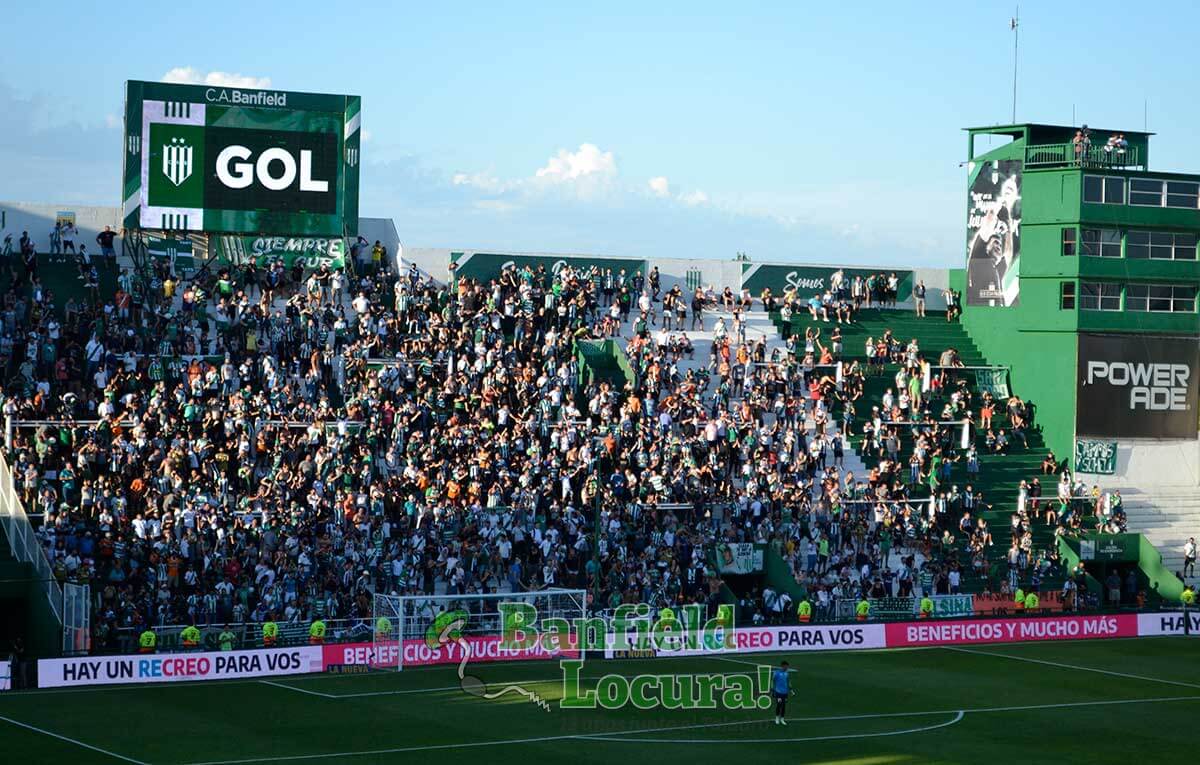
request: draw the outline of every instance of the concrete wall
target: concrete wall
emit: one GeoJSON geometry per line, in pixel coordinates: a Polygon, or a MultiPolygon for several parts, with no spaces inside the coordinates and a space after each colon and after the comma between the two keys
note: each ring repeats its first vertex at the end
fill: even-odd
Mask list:
{"type": "MultiPolygon", "coordinates": [[[[106,207],[0,202],[4,226],[0,235],[12,233],[14,246],[22,231],[29,231],[40,252],[49,250],[49,237],[58,213],[62,211],[74,212],[80,233],[76,244],[87,244],[90,250],[96,250],[95,237],[107,225],[120,230],[120,210],[116,207],[106,207]]],[[[439,282],[446,281],[452,252],[464,254],[487,253],[585,260],[589,259],[626,260],[619,256],[573,253],[526,252],[499,250],[404,247],[394,223],[390,218],[359,218],[359,234],[370,242],[381,241],[393,258],[402,256],[406,265],[415,262],[419,269],[439,282]]],[[[699,271],[700,284],[720,290],[727,286],[740,291],[743,262],[738,261],[663,257],[649,259],[649,268],[658,267],[663,290],[668,290],[677,284],[686,289],[689,271],[699,271]]],[[[931,311],[945,307],[941,293],[949,284],[947,269],[918,268],[913,270],[914,281],[923,280],[928,290],[927,303],[931,311]]],[[[763,265],[787,265],[810,266],[815,264],[772,262],[763,265]]],[[[912,305],[907,295],[900,305],[912,305]]],[[[646,259],[628,258],[632,262],[643,263],[646,259]]],[[[880,270],[887,270],[896,266],[876,266],[880,270]]],[[[830,272],[839,267],[830,263],[830,272]]]]}
{"type": "Polygon", "coordinates": [[[14,250],[23,231],[28,231],[39,252],[48,252],[50,248],[50,236],[59,212],[74,212],[76,227],[80,230],[75,243],[77,248],[82,244],[87,246],[89,252],[100,253],[95,238],[106,225],[111,226],[115,231],[120,231],[120,213],[117,207],[80,206],[67,204],[53,205],[16,202],[0,202],[0,223],[3,223],[0,239],[11,234],[14,250]]]}
{"type": "Polygon", "coordinates": [[[1136,485],[1148,490],[1158,487],[1169,488],[1194,487],[1200,496],[1200,441],[1118,440],[1116,472],[1112,475],[1085,475],[1085,480],[1099,485],[1103,488],[1114,488],[1136,485]]]}
{"type": "MultiPolygon", "coordinates": [[[[689,272],[698,272],[700,285],[715,287],[718,292],[727,286],[740,291],[742,280],[743,262],[731,260],[696,259],[663,257],[648,259],[648,268],[659,268],[662,290],[669,290],[677,284],[687,290],[689,272]]],[[[419,268],[441,281],[447,278],[451,252],[459,253],[463,256],[484,253],[517,256],[530,256],[569,260],[591,260],[602,258],[606,260],[625,260],[619,256],[573,253],[558,253],[494,250],[408,247],[403,251],[406,261],[416,262],[419,268]]],[[[913,268],[913,282],[923,281],[927,289],[927,307],[932,311],[945,309],[942,293],[949,285],[949,269],[913,268]]],[[[762,265],[781,265],[814,266],[808,263],[770,262],[762,265]]],[[[881,271],[890,270],[896,266],[855,266],[855,268],[875,268],[881,271]]],[[[912,306],[911,296],[903,295],[899,306],[912,306]]],[[[825,265],[831,273],[840,266],[833,264],[825,265]]],[[[631,262],[641,263],[643,259],[629,258],[631,262]]]]}
{"type": "Polygon", "coordinates": [[[700,285],[711,286],[719,293],[726,285],[736,290],[740,289],[742,263],[729,260],[711,260],[672,258],[656,258],[650,260],[650,268],[658,267],[663,291],[669,290],[678,284],[684,291],[688,291],[687,276],[690,271],[699,271],[700,285]]]}

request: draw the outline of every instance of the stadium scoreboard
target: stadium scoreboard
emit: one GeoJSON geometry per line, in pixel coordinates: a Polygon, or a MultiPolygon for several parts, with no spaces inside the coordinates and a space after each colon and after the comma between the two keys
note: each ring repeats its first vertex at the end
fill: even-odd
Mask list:
{"type": "Polygon", "coordinates": [[[124,227],[169,231],[243,234],[352,236],[357,234],[361,98],[354,96],[137,81],[126,82],[123,211],[124,227]]]}

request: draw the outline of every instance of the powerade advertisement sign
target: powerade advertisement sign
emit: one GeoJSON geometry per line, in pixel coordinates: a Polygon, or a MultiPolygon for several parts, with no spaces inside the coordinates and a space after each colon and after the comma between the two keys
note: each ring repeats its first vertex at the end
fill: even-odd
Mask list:
{"type": "Polygon", "coordinates": [[[357,234],[360,128],[360,99],[356,97],[208,87],[132,81],[127,83],[125,160],[124,219],[128,228],[256,234],[341,236],[357,234]]]}
{"type": "Polygon", "coordinates": [[[1133,437],[1170,439],[1195,439],[1197,435],[1197,404],[1200,387],[1200,345],[1195,338],[1079,334],[1077,396],[1077,434],[1081,436],[1133,437]]]}

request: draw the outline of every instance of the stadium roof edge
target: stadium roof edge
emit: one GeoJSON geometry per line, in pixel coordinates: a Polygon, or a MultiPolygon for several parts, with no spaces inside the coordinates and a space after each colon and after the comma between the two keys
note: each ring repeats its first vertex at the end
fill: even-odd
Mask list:
{"type": "MultiPolygon", "coordinates": [[[[1059,125],[1047,123],[1012,123],[1010,124],[1003,124],[967,127],[961,129],[966,132],[992,132],[1001,133],[1011,131],[1022,131],[1026,129],[1055,130],[1075,130],[1083,125],[1059,125]]],[[[1138,136],[1153,136],[1157,133],[1124,129],[1107,129],[1088,125],[1089,129],[1101,133],[1121,133],[1138,136]]]]}

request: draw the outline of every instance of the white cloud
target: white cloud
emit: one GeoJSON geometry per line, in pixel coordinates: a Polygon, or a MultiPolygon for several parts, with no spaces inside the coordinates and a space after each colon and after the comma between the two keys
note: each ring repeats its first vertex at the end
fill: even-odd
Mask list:
{"type": "Polygon", "coordinates": [[[271,88],[271,79],[267,77],[259,77],[218,71],[202,72],[190,66],[173,68],[166,72],[161,79],[164,82],[182,84],[200,84],[221,87],[251,88],[262,89],[271,88]]]}
{"type": "Polygon", "coordinates": [[[595,144],[583,143],[575,153],[561,148],[557,155],[550,158],[545,166],[537,170],[535,177],[553,182],[573,181],[586,178],[609,178],[618,174],[613,152],[602,152],[595,144]]]}
{"type": "Polygon", "coordinates": [[[451,181],[453,186],[460,186],[471,187],[491,193],[501,192],[510,188],[512,184],[507,183],[488,173],[484,172],[470,174],[459,172],[453,175],[451,181]]]}
{"type": "Polygon", "coordinates": [[[696,190],[679,195],[679,200],[686,205],[691,206],[703,205],[709,203],[709,197],[703,190],[696,190]]]}
{"type": "Polygon", "coordinates": [[[668,196],[670,192],[668,179],[663,176],[657,176],[648,180],[648,186],[654,195],[660,197],[664,197],[668,196]]]}
{"type": "Polygon", "coordinates": [[[105,116],[105,124],[107,128],[112,129],[122,128],[122,119],[115,114],[110,113],[105,116]]]}
{"type": "Polygon", "coordinates": [[[502,200],[492,199],[477,200],[473,206],[477,209],[497,213],[508,213],[520,209],[519,206],[502,200]]]}
{"type": "Polygon", "coordinates": [[[373,138],[373,134],[371,131],[364,128],[361,133],[361,141],[364,143],[371,141],[373,138]]]}

